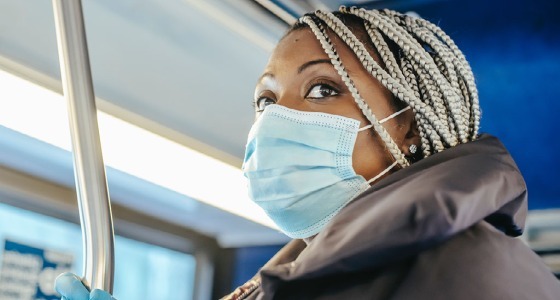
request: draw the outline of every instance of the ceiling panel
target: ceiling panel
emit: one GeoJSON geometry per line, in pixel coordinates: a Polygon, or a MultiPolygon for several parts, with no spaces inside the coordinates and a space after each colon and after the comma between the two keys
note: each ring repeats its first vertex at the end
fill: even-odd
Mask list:
{"type": "MultiPolygon", "coordinates": [[[[275,42],[285,29],[286,25],[254,4],[246,1],[194,1],[170,0],[116,1],[103,0],[99,1],[83,1],[85,19],[95,92],[97,96],[132,113],[139,115],[211,147],[220,159],[238,165],[243,154],[246,135],[253,119],[253,110],[251,106],[253,88],[275,42]]],[[[55,78],[60,78],[53,16],[49,1],[1,1],[0,6],[0,54],[55,78]]]]}

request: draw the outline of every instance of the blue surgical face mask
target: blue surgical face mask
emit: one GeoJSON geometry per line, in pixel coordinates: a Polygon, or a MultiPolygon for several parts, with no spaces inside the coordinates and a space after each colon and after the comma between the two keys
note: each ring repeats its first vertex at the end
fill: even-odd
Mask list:
{"type": "MultiPolygon", "coordinates": [[[[356,174],[352,166],[352,153],[358,132],[370,128],[371,124],[360,129],[358,120],[331,114],[315,112],[304,112],[291,109],[278,105],[269,105],[255,122],[249,134],[243,166],[244,175],[248,178],[250,198],[258,204],[285,234],[293,238],[306,238],[316,234],[349,202],[368,188],[369,184],[388,172],[395,166],[395,162],[378,175],[368,181],[356,174]]],[[[406,108],[380,121],[382,123],[406,110],[406,108]]]]}

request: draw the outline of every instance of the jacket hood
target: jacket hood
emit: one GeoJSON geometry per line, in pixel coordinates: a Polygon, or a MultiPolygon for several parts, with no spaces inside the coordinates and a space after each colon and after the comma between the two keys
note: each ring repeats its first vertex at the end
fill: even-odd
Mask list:
{"type": "Polygon", "coordinates": [[[527,211],[527,192],[525,183],[514,161],[498,139],[489,135],[483,135],[475,141],[459,145],[424,159],[381,180],[346,206],[313,240],[292,263],[262,268],[263,288],[284,281],[311,279],[336,273],[352,272],[386,265],[412,256],[424,250],[435,246],[477,223],[484,220],[511,237],[521,235],[527,211]]]}

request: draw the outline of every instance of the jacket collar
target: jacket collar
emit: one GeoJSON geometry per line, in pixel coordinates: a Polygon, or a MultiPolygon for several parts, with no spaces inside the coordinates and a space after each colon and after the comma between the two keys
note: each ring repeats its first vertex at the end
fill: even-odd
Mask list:
{"type": "Polygon", "coordinates": [[[514,236],[521,234],[527,210],[527,193],[525,183],[515,163],[498,139],[489,135],[482,135],[478,140],[457,146],[426,158],[381,180],[345,207],[301,253],[294,262],[264,267],[261,272],[264,290],[281,281],[310,279],[335,273],[354,271],[381,266],[409,257],[438,244],[484,219],[505,233],[514,236]]]}

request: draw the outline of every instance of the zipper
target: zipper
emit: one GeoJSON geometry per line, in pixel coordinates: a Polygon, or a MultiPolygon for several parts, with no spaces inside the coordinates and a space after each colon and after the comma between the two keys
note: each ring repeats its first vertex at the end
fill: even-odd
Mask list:
{"type": "Polygon", "coordinates": [[[240,300],[244,299],[250,294],[258,288],[261,284],[260,280],[254,283],[256,284],[253,285],[248,289],[236,298],[236,300],[240,300]]]}

